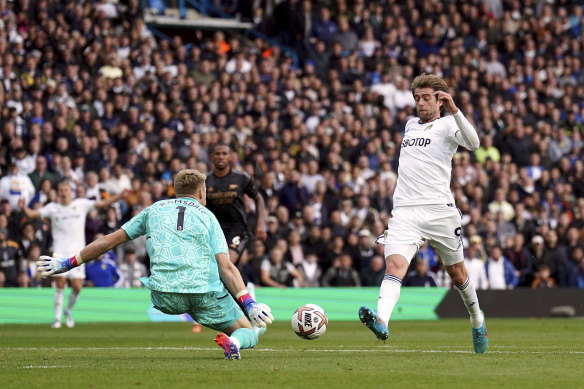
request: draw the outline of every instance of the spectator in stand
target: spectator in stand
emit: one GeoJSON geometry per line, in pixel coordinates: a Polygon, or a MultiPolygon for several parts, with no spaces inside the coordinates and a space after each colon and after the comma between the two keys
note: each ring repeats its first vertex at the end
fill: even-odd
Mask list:
{"type": "Polygon", "coordinates": [[[531,243],[531,264],[532,268],[530,273],[530,277],[528,285],[532,284],[535,274],[536,269],[537,269],[542,265],[547,265],[552,273],[552,274],[556,274],[558,270],[559,264],[559,260],[549,255],[545,245],[544,239],[541,235],[537,235],[532,238],[531,243]]]}
{"type": "Polygon", "coordinates": [[[319,40],[327,44],[331,43],[334,36],[338,31],[338,27],[336,23],[331,20],[331,14],[330,9],[323,5],[320,9],[319,14],[319,18],[314,21],[312,28],[311,37],[311,41],[319,40]]]}
{"type": "Polygon", "coordinates": [[[489,285],[485,267],[485,262],[481,258],[482,240],[479,235],[474,235],[469,239],[470,245],[466,250],[465,263],[469,276],[475,284],[477,289],[488,289],[489,285]]]}
{"type": "Polygon", "coordinates": [[[368,264],[363,267],[360,274],[362,281],[363,286],[374,286],[379,287],[382,281],[385,274],[385,262],[382,256],[378,255],[374,255],[371,259],[368,264]]]}
{"type": "Polygon", "coordinates": [[[332,265],[325,273],[322,278],[322,286],[326,286],[328,287],[333,286],[356,287],[361,286],[361,280],[359,274],[352,266],[352,260],[349,254],[344,253],[334,259],[332,265]]]}
{"type": "Polygon", "coordinates": [[[357,254],[355,262],[355,268],[360,271],[365,268],[369,267],[369,264],[375,254],[374,249],[374,242],[372,238],[371,233],[369,230],[364,229],[358,232],[358,237],[357,254]]]}
{"type": "Polygon", "coordinates": [[[550,277],[550,268],[544,264],[540,266],[535,274],[535,278],[531,286],[532,289],[542,289],[555,288],[557,287],[556,283],[554,279],[550,277]]]}
{"type": "Polygon", "coordinates": [[[16,242],[8,239],[8,233],[6,229],[0,229],[0,287],[17,287],[18,285],[19,274],[21,267],[21,261],[23,257],[23,253],[20,245],[16,242]]]}
{"type": "Polygon", "coordinates": [[[290,263],[284,261],[284,251],[279,247],[277,246],[272,248],[269,254],[269,259],[265,259],[261,264],[261,281],[264,286],[269,286],[283,288],[290,286],[300,286],[303,280],[301,275],[295,267],[290,263]]]}
{"type": "Polygon", "coordinates": [[[514,267],[519,278],[518,286],[528,286],[528,280],[532,277],[533,267],[531,260],[531,255],[529,251],[525,246],[525,237],[521,234],[515,234],[504,251],[503,255],[511,262],[514,267]]]}
{"type": "Polygon", "coordinates": [[[86,264],[85,270],[86,272],[86,278],[85,285],[89,287],[122,287],[124,283],[123,275],[118,267],[116,258],[113,250],[110,250],[93,261],[86,264]]]}
{"type": "Polygon", "coordinates": [[[490,254],[485,264],[485,268],[489,284],[489,289],[512,289],[517,286],[519,280],[512,265],[507,258],[503,257],[501,246],[495,246],[490,249],[490,254]]]}
{"type": "Polygon", "coordinates": [[[498,211],[502,212],[505,221],[509,221],[513,219],[514,215],[514,210],[512,205],[507,201],[506,196],[505,189],[500,188],[495,191],[495,197],[493,201],[488,205],[488,209],[494,216],[498,211]]]}
{"type": "Polygon", "coordinates": [[[42,181],[47,178],[52,185],[56,184],[55,176],[52,172],[48,170],[47,160],[43,155],[39,155],[36,159],[36,163],[35,170],[28,175],[35,188],[37,192],[40,190],[42,181]]]}
{"type": "Polygon", "coordinates": [[[131,246],[127,246],[124,251],[124,257],[122,262],[119,266],[119,270],[120,274],[119,279],[122,281],[120,286],[126,288],[138,288],[142,287],[141,277],[148,277],[148,272],[144,264],[138,261],[135,248],[131,246]]]}
{"type": "Polygon", "coordinates": [[[22,173],[20,173],[18,165],[14,162],[10,162],[8,174],[0,179],[0,200],[8,200],[12,207],[17,207],[21,197],[28,204],[35,194],[35,188],[29,177],[22,173]]]}
{"type": "Polygon", "coordinates": [[[577,249],[573,251],[572,256],[572,260],[579,265],[573,269],[570,275],[569,287],[580,288],[584,288],[584,249],[577,248],[577,249]]]}
{"type": "Polygon", "coordinates": [[[418,258],[415,262],[414,268],[415,270],[408,273],[403,281],[403,286],[430,287],[435,287],[437,286],[435,277],[434,273],[429,271],[428,265],[425,261],[418,258]]]}
{"type": "Polygon", "coordinates": [[[303,281],[302,286],[307,287],[320,287],[320,280],[322,276],[322,270],[318,263],[318,258],[315,254],[311,254],[306,255],[306,256],[301,264],[297,268],[302,277],[303,281]]]}
{"type": "MultiPolygon", "coordinates": [[[[548,223],[563,242],[567,216],[571,227],[584,227],[584,177],[582,146],[583,110],[579,103],[582,92],[582,65],[581,6],[569,6],[565,0],[544,8],[532,1],[501,5],[502,1],[470,2],[413,2],[405,4],[391,0],[384,6],[369,0],[349,5],[345,2],[261,2],[228,8],[248,19],[261,13],[260,27],[278,42],[286,42],[296,53],[298,64],[279,47],[258,38],[236,39],[225,31],[212,35],[197,29],[188,43],[176,36],[171,42],[154,37],[145,23],[137,0],[116,8],[105,1],[94,7],[63,8],[54,0],[47,0],[47,13],[9,1],[2,7],[0,37],[3,85],[0,95],[0,173],[6,177],[12,158],[26,168],[45,157],[48,163],[36,173],[72,172],[75,177],[105,168],[104,175],[86,188],[88,198],[104,199],[102,190],[118,162],[130,180],[136,178],[144,184],[139,190],[156,200],[174,195],[168,181],[177,164],[207,170],[209,146],[220,141],[238,141],[233,170],[247,170],[258,183],[267,175],[274,178],[270,215],[283,204],[292,218],[308,204],[315,206],[314,221],[322,227],[322,248],[330,244],[333,236],[357,231],[338,224],[339,203],[346,198],[357,204],[360,195],[368,196],[383,225],[387,220],[398,167],[397,158],[402,138],[401,129],[414,111],[400,99],[409,95],[403,87],[418,73],[429,72],[442,75],[479,133],[481,144],[467,168],[453,167],[453,193],[465,219],[461,238],[465,243],[474,233],[484,236],[485,245],[497,239],[483,234],[485,222],[494,220],[497,211],[487,209],[500,189],[516,214],[504,209],[505,221],[511,221],[527,243],[538,233],[547,239],[547,231],[536,231],[537,223],[548,223]],[[289,176],[312,177],[323,176],[326,188],[316,196],[296,180],[289,176]],[[536,211],[546,190],[552,190],[558,206],[536,211]],[[19,14],[34,13],[25,27],[10,29],[19,14]],[[374,178],[362,178],[363,168],[352,167],[365,156],[374,178]],[[316,168],[304,169],[310,158],[318,161],[316,168]],[[54,20],[65,21],[53,29],[54,20]],[[74,160],[70,168],[65,155],[74,160]],[[548,42],[554,42],[551,56],[548,42]]],[[[14,213],[7,217],[9,238],[18,238],[22,223],[14,213]]],[[[30,174],[38,200],[43,204],[53,191],[39,191],[41,177],[30,174]]],[[[254,215],[254,204],[247,204],[245,212],[254,215]]],[[[520,284],[530,286],[527,275],[520,284]]]]}
{"type": "Polygon", "coordinates": [[[43,282],[40,275],[37,271],[37,267],[36,263],[41,255],[42,254],[41,247],[36,244],[32,244],[29,248],[28,252],[23,259],[21,265],[18,281],[20,287],[39,287],[43,286],[43,282]]]}

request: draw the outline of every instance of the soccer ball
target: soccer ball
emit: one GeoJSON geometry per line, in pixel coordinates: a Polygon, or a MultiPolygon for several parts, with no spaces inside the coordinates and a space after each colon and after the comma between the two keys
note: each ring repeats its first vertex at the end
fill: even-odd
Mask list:
{"type": "Polygon", "coordinates": [[[298,308],[295,312],[291,320],[292,328],[297,335],[302,338],[308,340],[316,339],[324,334],[327,328],[328,324],[327,316],[323,309],[319,306],[314,304],[307,304],[298,308]]]}

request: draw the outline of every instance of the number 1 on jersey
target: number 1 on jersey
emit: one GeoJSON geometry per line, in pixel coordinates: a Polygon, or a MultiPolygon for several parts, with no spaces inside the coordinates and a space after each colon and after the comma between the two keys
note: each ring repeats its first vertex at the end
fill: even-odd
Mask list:
{"type": "Polygon", "coordinates": [[[175,208],[179,210],[178,215],[177,221],[177,225],[176,229],[179,231],[182,231],[184,227],[184,216],[186,208],[185,206],[178,206],[175,208]]]}

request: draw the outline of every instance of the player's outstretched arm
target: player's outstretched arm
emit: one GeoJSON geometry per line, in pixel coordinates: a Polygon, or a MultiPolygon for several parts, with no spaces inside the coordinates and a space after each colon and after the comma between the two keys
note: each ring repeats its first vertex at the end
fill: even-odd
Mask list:
{"type": "Polygon", "coordinates": [[[95,207],[97,208],[104,209],[108,207],[115,202],[116,202],[122,198],[127,197],[128,193],[129,195],[129,190],[125,190],[118,194],[112,195],[104,199],[95,201],[95,207]]]}
{"type": "Polygon", "coordinates": [[[241,303],[252,322],[258,327],[265,327],[269,324],[271,324],[274,318],[271,313],[271,309],[265,304],[258,303],[253,299],[245,288],[245,286],[239,271],[231,261],[229,257],[226,253],[220,253],[215,256],[220,273],[221,278],[229,290],[238,300],[241,303]]]}
{"type": "Polygon", "coordinates": [[[96,258],[120,244],[130,239],[124,229],[120,229],[112,233],[99,238],[84,248],[75,256],[68,258],[59,257],[41,256],[37,262],[37,269],[41,276],[46,277],[66,272],[84,263],[86,263],[96,258]]]}
{"type": "Polygon", "coordinates": [[[267,236],[266,230],[266,226],[265,221],[266,221],[265,214],[265,203],[262,195],[258,193],[255,197],[256,208],[257,212],[257,219],[255,235],[256,239],[265,240],[267,236]]]}
{"type": "Polygon", "coordinates": [[[39,210],[34,210],[28,207],[24,198],[20,198],[18,201],[18,205],[22,210],[27,218],[32,219],[36,219],[41,218],[41,214],[39,210]]]}

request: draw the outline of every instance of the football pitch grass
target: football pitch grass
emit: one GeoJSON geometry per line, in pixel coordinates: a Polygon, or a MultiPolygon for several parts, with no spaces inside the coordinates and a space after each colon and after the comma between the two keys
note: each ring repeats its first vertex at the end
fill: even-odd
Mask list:
{"type": "Polygon", "coordinates": [[[473,353],[469,320],[399,321],[390,324],[390,339],[385,344],[376,342],[373,335],[360,322],[330,322],[327,332],[319,339],[311,341],[302,340],[295,335],[287,322],[274,323],[261,338],[256,349],[242,351],[242,359],[238,361],[224,360],[222,350],[212,341],[217,332],[207,329],[197,334],[191,332],[190,323],[153,323],[79,324],[74,328],[51,329],[48,325],[0,325],[0,387],[5,388],[208,388],[382,388],[584,388],[584,319],[487,319],[490,344],[487,353],[480,355],[473,353]]]}

